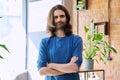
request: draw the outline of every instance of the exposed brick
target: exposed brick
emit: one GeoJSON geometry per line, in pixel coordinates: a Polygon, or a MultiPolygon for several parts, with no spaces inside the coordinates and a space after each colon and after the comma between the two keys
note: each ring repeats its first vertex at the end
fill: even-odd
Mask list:
{"type": "Polygon", "coordinates": [[[116,7],[120,8],[119,4],[120,6],[120,2],[115,3],[117,2],[115,2],[110,4],[111,6],[111,8],[116,8],[116,7]]]}
{"type": "MultiPolygon", "coordinates": [[[[117,62],[115,63],[114,64],[114,70],[120,71],[120,62],[117,62]]],[[[118,60],[120,61],[120,59],[118,60]]],[[[119,74],[120,74],[120,73],[119,72],[119,74]]]]}
{"type": "Polygon", "coordinates": [[[111,23],[110,28],[112,31],[119,31],[120,29],[120,25],[112,25],[111,23]]]}
{"type": "Polygon", "coordinates": [[[117,7],[113,8],[110,9],[111,13],[110,11],[111,16],[109,17],[114,18],[120,19],[120,7],[117,8],[117,7]]]}
{"type": "Polygon", "coordinates": [[[111,76],[107,76],[106,75],[105,80],[114,80],[112,75],[111,76]]]}
{"type": "MultiPolygon", "coordinates": [[[[120,46],[117,45],[120,45],[120,41],[116,40],[113,41],[112,39],[111,43],[113,47],[118,51],[116,52],[120,52],[120,46]]],[[[118,55],[119,55],[119,54],[118,53],[118,55]]]]}
{"type": "MultiPolygon", "coordinates": [[[[105,38],[106,41],[110,41],[111,45],[116,49],[118,53],[117,54],[111,53],[110,54],[111,58],[112,56],[112,61],[107,61],[107,62],[106,66],[103,62],[100,62],[98,65],[95,61],[95,66],[94,64],[95,69],[105,69],[105,73],[106,79],[104,80],[119,80],[120,78],[120,53],[119,55],[120,51],[120,0],[88,0],[88,10],[79,11],[78,14],[79,12],[79,24],[78,22],[79,27],[78,30],[79,28],[79,33],[78,33],[81,37],[82,35],[83,40],[85,39],[84,26],[85,25],[89,26],[90,24],[90,22],[93,18],[94,22],[100,22],[109,21],[110,18],[110,35],[109,35],[106,37],[105,38]],[[108,4],[110,1],[110,8],[108,8],[108,4]]],[[[76,23],[76,19],[75,18],[73,23],[76,23]]],[[[75,14],[73,15],[76,15],[76,13],[74,12],[75,14]]],[[[75,11],[75,10],[74,8],[73,11],[75,11]]],[[[72,1],[77,1],[75,0],[74,0],[72,1]]],[[[84,40],[83,42],[85,42],[84,40]]]]}
{"type": "Polygon", "coordinates": [[[116,17],[111,18],[113,17],[111,17],[110,22],[111,25],[120,25],[120,19],[116,17]]]}
{"type": "Polygon", "coordinates": [[[120,79],[120,71],[117,71],[116,79],[117,78],[116,80],[120,79]]]}
{"type": "Polygon", "coordinates": [[[95,9],[93,10],[92,11],[92,17],[95,22],[99,22],[108,21],[108,9],[95,9]]]}
{"type": "Polygon", "coordinates": [[[110,70],[106,70],[105,73],[105,80],[114,80],[114,75],[113,77],[114,72],[113,71],[109,69],[110,70]]]}
{"type": "Polygon", "coordinates": [[[111,0],[110,4],[111,3],[117,2],[115,3],[120,3],[120,0],[111,0]]]}

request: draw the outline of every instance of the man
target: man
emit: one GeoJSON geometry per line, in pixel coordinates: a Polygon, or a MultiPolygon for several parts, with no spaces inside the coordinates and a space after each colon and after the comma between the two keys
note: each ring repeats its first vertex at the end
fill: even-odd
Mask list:
{"type": "Polygon", "coordinates": [[[42,75],[46,75],[45,80],[79,80],[79,76],[78,71],[81,65],[82,61],[82,41],[81,37],[80,37],[76,35],[72,34],[72,26],[70,24],[70,17],[69,13],[65,7],[61,5],[55,5],[50,11],[48,17],[47,27],[47,31],[50,35],[51,36],[43,39],[42,40],[40,46],[38,60],[37,62],[38,66],[39,74],[42,75]]]}

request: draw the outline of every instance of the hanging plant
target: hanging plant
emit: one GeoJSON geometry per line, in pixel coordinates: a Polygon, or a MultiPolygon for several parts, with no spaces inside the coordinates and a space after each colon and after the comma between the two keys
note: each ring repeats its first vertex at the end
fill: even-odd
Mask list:
{"type": "Polygon", "coordinates": [[[84,9],[85,5],[85,1],[78,1],[77,4],[77,8],[80,10],[84,9]]]}

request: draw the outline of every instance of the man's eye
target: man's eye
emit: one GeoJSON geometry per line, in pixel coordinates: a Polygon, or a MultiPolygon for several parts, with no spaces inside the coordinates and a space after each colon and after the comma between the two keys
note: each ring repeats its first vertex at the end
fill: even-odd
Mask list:
{"type": "Polygon", "coordinates": [[[65,15],[60,15],[61,18],[65,17],[65,15]]]}
{"type": "Polygon", "coordinates": [[[57,17],[59,16],[54,16],[55,19],[59,18],[57,17]]]}

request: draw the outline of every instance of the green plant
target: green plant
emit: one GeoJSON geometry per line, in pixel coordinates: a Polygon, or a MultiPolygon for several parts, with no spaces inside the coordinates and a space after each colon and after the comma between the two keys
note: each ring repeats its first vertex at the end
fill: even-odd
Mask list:
{"type": "MultiPolygon", "coordinates": [[[[1,48],[5,49],[9,54],[9,51],[7,47],[5,46],[7,45],[1,44],[0,43],[0,48],[1,48]]],[[[0,52],[0,59],[3,59],[3,57],[0,52]]],[[[1,15],[0,18],[2,18],[1,15]]]]}
{"type": "Polygon", "coordinates": [[[84,54],[85,59],[89,60],[93,59],[94,60],[95,59],[97,62],[98,63],[98,59],[95,58],[95,57],[99,58],[99,60],[102,60],[105,64],[106,62],[106,60],[107,54],[113,52],[113,53],[117,53],[116,49],[111,46],[107,41],[103,40],[104,35],[101,33],[96,33],[94,28],[94,24],[92,20],[91,23],[91,25],[89,29],[86,25],[84,28],[84,30],[86,34],[86,40],[84,44],[84,50],[83,48],[84,54]]]}
{"type": "MultiPolygon", "coordinates": [[[[7,47],[5,46],[7,45],[1,44],[0,43],[0,47],[4,49],[9,53],[9,51],[7,47]]],[[[0,59],[3,59],[3,57],[0,52],[0,59]]]]}
{"type": "Polygon", "coordinates": [[[79,8],[83,9],[85,5],[85,1],[78,1],[77,4],[77,8],[79,8]]]}

